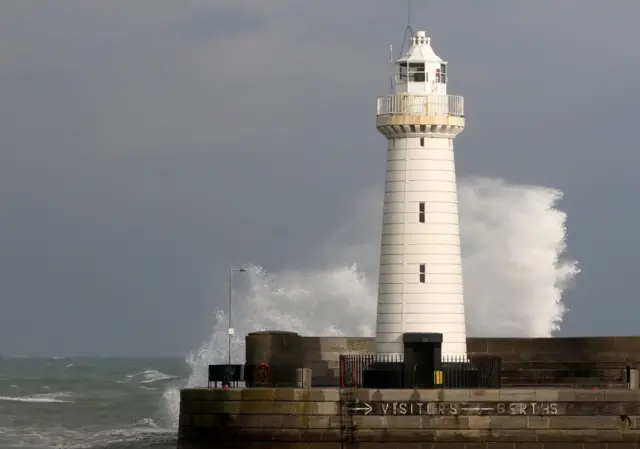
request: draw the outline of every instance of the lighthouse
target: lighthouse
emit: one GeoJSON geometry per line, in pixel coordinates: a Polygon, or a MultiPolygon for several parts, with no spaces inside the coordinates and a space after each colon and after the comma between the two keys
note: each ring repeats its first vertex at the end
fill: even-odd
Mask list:
{"type": "Polygon", "coordinates": [[[466,357],[466,335],[456,178],[453,139],[465,128],[463,97],[447,94],[448,64],[436,55],[424,31],[418,31],[412,36],[409,48],[395,63],[395,87],[393,93],[377,99],[376,128],[387,140],[387,152],[376,326],[376,352],[380,354],[401,355],[403,351],[403,333],[439,333],[443,334],[442,355],[466,357]]]}

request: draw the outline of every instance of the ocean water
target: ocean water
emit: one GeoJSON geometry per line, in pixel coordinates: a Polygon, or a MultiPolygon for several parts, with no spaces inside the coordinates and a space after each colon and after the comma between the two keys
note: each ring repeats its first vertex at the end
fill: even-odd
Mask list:
{"type": "Polygon", "coordinates": [[[176,449],[177,432],[163,398],[164,392],[173,385],[181,384],[192,373],[183,358],[0,358],[0,448],[94,449],[101,448],[109,449],[134,448],[176,449]]]}
{"type": "MultiPolygon", "coordinates": [[[[139,448],[174,449],[176,445],[180,388],[206,386],[207,364],[227,362],[227,321],[224,310],[212,310],[210,329],[211,335],[184,358],[0,358],[0,449],[20,448],[75,449],[112,448],[139,448]]],[[[469,336],[549,337],[560,328],[566,308],[561,298],[580,272],[577,262],[566,255],[566,215],[558,206],[563,194],[559,190],[538,186],[511,184],[499,179],[467,178],[460,181],[459,194],[467,331],[469,336]]],[[[317,248],[310,248],[315,268],[271,273],[256,265],[246,265],[247,271],[236,278],[234,299],[235,335],[232,341],[234,364],[244,361],[244,337],[248,332],[271,329],[296,331],[303,335],[330,336],[372,336],[375,328],[377,273],[381,219],[380,190],[372,188],[354,205],[351,216],[317,248]]],[[[221,285],[211,292],[211,297],[226,297],[227,285],[221,285]]]]}

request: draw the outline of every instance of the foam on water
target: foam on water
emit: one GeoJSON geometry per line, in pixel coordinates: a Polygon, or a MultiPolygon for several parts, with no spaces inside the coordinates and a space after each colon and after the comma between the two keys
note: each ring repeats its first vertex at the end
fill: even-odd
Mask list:
{"type": "Polygon", "coordinates": [[[56,393],[34,394],[33,395],[13,397],[7,396],[0,396],[0,401],[11,402],[38,403],[72,403],[73,401],[69,399],[73,396],[71,393],[65,392],[58,392],[56,393]],[[67,399],[60,399],[65,398],[67,399]]]}
{"type": "Polygon", "coordinates": [[[142,372],[127,375],[126,377],[129,379],[134,379],[142,383],[151,383],[168,380],[170,379],[174,379],[176,376],[166,374],[157,370],[153,369],[149,369],[142,372]]]}
{"type": "Polygon", "coordinates": [[[65,428],[53,428],[38,426],[34,426],[19,428],[0,428],[0,436],[7,441],[21,442],[11,447],[39,447],[73,449],[95,449],[133,447],[153,447],[159,443],[175,444],[175,430],[161,428],[152,419],[146,418],[126,428],[90,432],[65,428]]]}
{"type": "MultiPolygon", "coordinates": [[[[509,184],[501,180],[473,178],[461,181],[459,188],[461,231],[468,334],[472,336],[500,336],[547,337],[558,329],[566,310],[561,300],[563,293],[580,271],[576,261],[564,259],[566,214],[556,207],[563,194],[558,190],[537,186],[509,184]]],[[[291,330],[306,335],[326,336],[333,335],[370,336],[374,334],[381,217],[381,192],[373,190],[366,194],[355,208],[353,216],[326,241],[322,248],[315,250],[325,267],[317,270],[296,271],[268,274],[259,266],[250,266],[242,281],[238,280],[234,310],[236,335],[232,341],[234,362],[241,362],[244,356],[244,336],[249,332],[268,329],[291,330]]],[[[170,426],[177,426],[179,406],[179,387],[206,386],[207,364],[227,361],[227,319],[221,309],[215,313],[212,337],[185,359],[193,371],[186,384],[175,385],[165,391],[163,401],[170,426]]]]}

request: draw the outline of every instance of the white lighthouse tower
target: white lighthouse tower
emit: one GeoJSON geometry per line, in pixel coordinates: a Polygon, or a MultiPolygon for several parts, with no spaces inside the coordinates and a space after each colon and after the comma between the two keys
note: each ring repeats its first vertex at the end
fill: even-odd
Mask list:
{"type": "Polygon", "coordinates": [[[410,48],[395,62],[396,80],[394,93],[377,99],[376,128],[388,139],[376,329],[376,353],[381,354],[403,354],[403,332],[426,332],[443,334],[442,355],[466,356],[466,336],[456,179],[453,140],[465,127],[463,97],[447,94],[447,63],[436,55],[424,31],[418,31],[411,39],[410,48]]]}

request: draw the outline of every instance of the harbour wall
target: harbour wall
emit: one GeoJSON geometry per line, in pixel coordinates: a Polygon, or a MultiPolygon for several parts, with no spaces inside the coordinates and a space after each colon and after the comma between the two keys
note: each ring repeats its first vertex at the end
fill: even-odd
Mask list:
{"type": "MultiPolygon", "coordinates": [[[[575,377],[580,377],[585,387],[619,387],[622,381],[622,371],[626,365],[636,368],[640,359],[640,337],[575,337],[571,338],[467,338],[467,345],[469,355],[493,355],[502,357],[503,386],[516,385],[524,385],[530,378],[530,384],[535,386],[535,379],[563,372],[567,385],[576,386],[575,377]],[[585,370],[591,374],[585,377],[585,370]]],[[[364,337],[300,337],[301,356],[306,367],[312,369],[312,386],[339,386],[339,358],[341,354],[375,353],[375,339],[364,337]]],[[[247,350],[262,338],[257,332],[255,341],[247,339],[247,350]]]]}
{"type": "Polygon", "coordinates": [[[638,420],[640,413],[640,390],[523,389],[467,390],[461,389],[439,390],[375,390],[371,389],[343,390],[330,388],[292,389],[284,388],[272,389],[253,388],[249,389],[182,389],[178,449],[230,448],[333,449],[423,449],[623,449],[640,448],[640,432],[638,420]]]}

